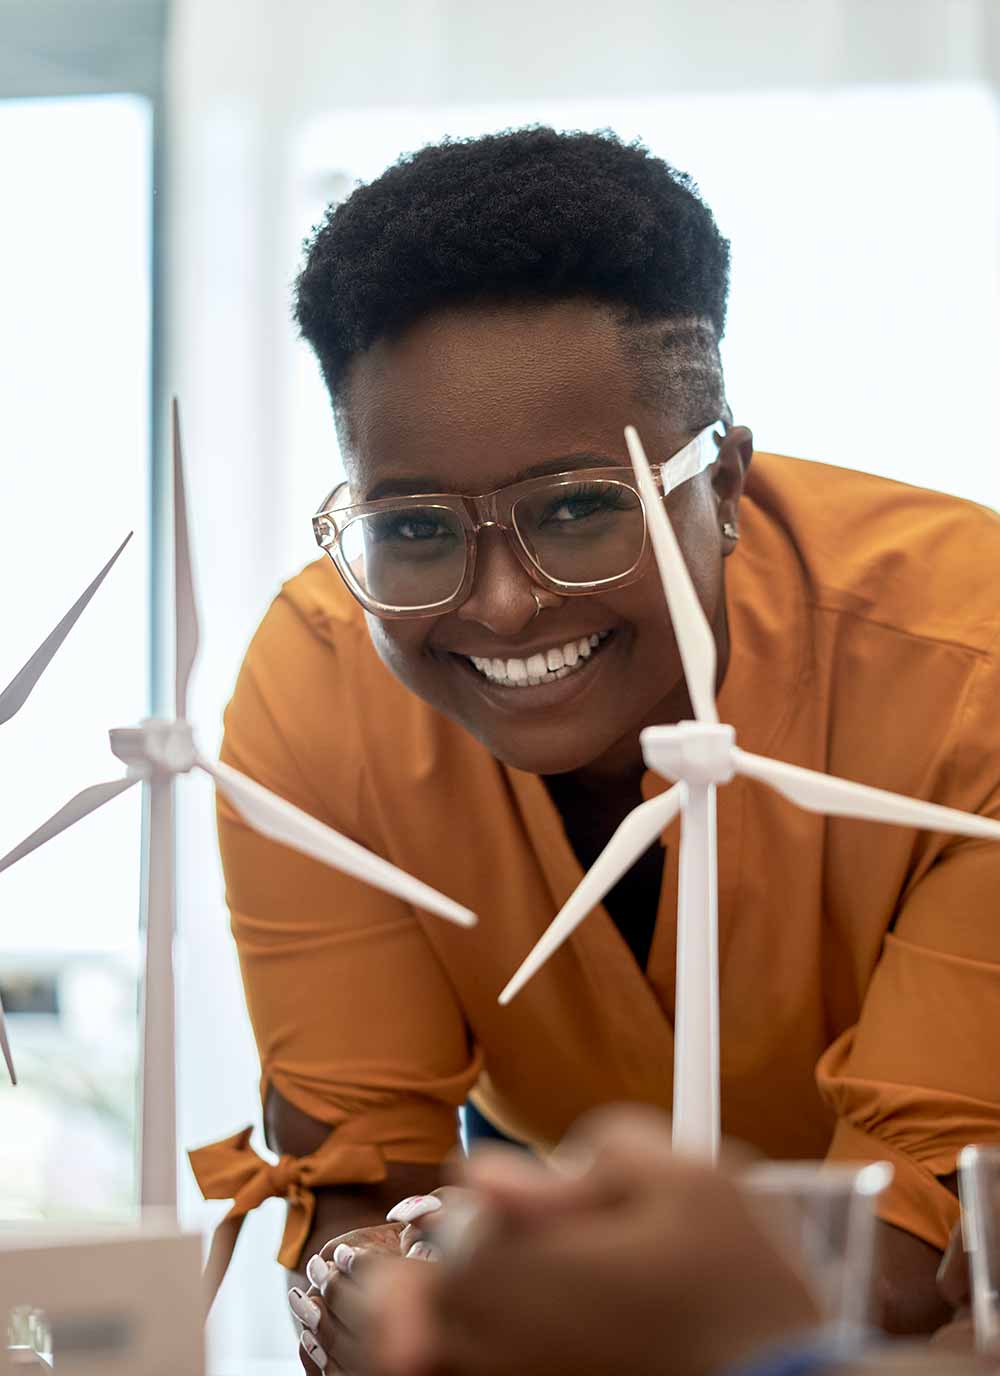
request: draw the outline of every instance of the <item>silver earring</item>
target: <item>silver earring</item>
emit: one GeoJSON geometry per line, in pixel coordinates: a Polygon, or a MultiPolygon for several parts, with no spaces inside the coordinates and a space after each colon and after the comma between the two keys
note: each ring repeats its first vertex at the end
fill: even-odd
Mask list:
{"type": "Polygon", "coordinates": [[[735,525],[728,521],[723,523],[722,528],[722,533],[726,538],[735,542],[740,538],[739,532],[735,525]]]}

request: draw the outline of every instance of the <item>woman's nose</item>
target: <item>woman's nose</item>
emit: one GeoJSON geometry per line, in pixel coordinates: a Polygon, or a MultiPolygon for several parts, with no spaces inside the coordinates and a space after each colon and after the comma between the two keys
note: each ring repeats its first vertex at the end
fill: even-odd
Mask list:
{"type": "Polygon", "coordinates": [[[502,531],[491,528],[479,531],[476,570],[471,593],[455,615],[464,620],[477,622],[498,636],[514,637],[522,632],[538,613],[540,605],[559,604],[562,599],[535,584],[517,559],[502,531]]]}

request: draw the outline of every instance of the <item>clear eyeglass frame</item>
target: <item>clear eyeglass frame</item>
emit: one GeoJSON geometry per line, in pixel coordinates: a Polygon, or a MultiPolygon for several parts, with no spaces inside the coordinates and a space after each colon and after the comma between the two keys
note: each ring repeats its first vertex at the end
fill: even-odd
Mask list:
{"type": "MultiPolygon", "coordinates": [[[[582,468],[527,479],[476,496],[448,493],[418,493],[387,497],[364,503],[349,503],[349,483],[342,481],[328,493],[311,520],[316,543],[330,558],[350,592],[366,610],[382,619],[405,619],[445,614],[461,605],[469,597],[474,583],[479,530],[490,527],[499,529],[532,582],[562,596],[588,595],[629,585],[642,576],[649,552],[648,525],[638,484],[628,467],[614,465],[582,468]],[[633,494],[644,519],[641,549],[628,569],[605,579],[569,582],[551,576],[539,564],[519,532],[513,513],[516,504],[534,492],[578,485],[581,481],[604,482],[622,487],[633,494]],[[411,606],[392,605],[378,601],[358,582],[340,543],[346,528],[362,517],[402,510],[416,506],[426,510],[439,509],[451,513],[461,525],[465,541],[465,567],[463,579],[452,594],[437,602],[411,606]]],[[[667,460],[651,465],[653,480],[664,498],[716,462],[725,421],[715,420],[667,460]]]]}

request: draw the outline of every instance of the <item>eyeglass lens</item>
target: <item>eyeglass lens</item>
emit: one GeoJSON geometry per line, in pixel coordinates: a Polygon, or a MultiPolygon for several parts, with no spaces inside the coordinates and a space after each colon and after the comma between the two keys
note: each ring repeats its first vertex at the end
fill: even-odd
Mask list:
{"type": "Polygon", "coordinates": [[[462,522],[456,513],[447,508],[429,505],[398,508],[385,512],[372,513],[355,518],[340,533],[340,551],[360,589],[370,598],[386,606],[401,607],[431,606],[446,601],[457,592],[463,580],[466,566],[466,539],[462,522]]]}
{"type": "MultiPolygon", "coordinates": [[[[511,521],[524,550],[542,573],[559,583],[584,585],[607,581],[628,574],[640,559],[644,538],[644,519],[638,495],[625,484],[603,479],[562,481],[534,490],[515,501],[511,521]]],[[[447,507],[425,504],[356,516],[340,533],[340,552],[361,590],[371,599],[386,606],[407,607],[432,606],[446,601],[458,592],[466,573],[467,546],[461,518],[447,507]]]]}
{"type": "Polygon", "coordinates": [[[644,518],[638,495],[625,484],[603,480],[578,480],[534,491],[516,501],[511,515],[517,534],[532,560],[550,578],[570,585],[601,582],[629,573],[641,555],[644,537],[644,518]]]}

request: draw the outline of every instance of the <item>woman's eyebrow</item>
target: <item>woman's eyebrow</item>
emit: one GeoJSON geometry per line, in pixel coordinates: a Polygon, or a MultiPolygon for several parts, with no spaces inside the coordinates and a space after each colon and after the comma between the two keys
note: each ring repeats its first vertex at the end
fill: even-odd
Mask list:
{"type": "MultiPolygon", "coordinates": [[[[503,487],[535,477],[592,467],[629,467],[620,457],[605,454],[575,453],[542,460],[511,475],[503,487]]],[[[365,496],[364,501],[374,501],[387,496],[449,493],[449,488],[434,476],[421,474],[395,478],[387,478],[375,484],[365,496]]]]}

